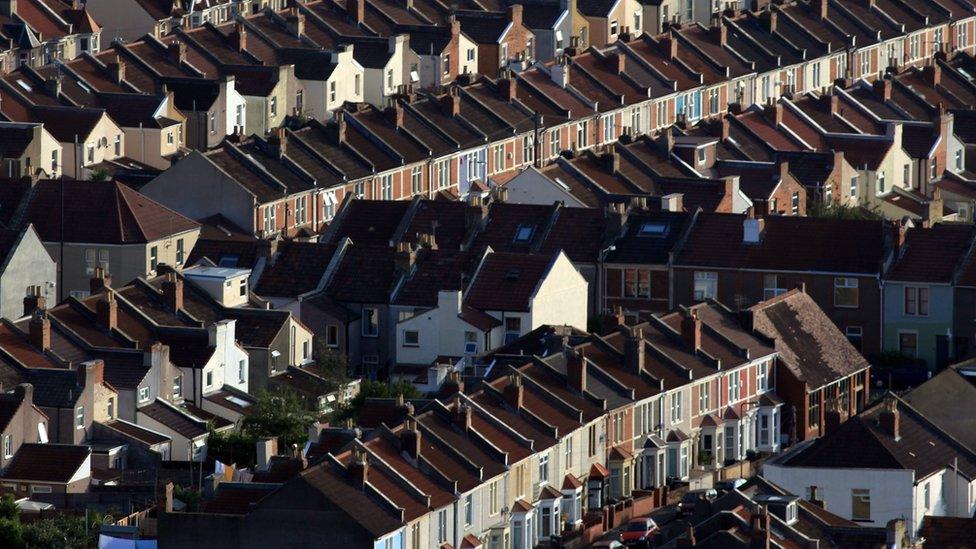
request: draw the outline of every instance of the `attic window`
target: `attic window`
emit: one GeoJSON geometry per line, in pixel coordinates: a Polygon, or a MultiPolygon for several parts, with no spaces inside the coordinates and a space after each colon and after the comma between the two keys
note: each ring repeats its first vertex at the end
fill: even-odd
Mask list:
{"type": "Polygon", "coordinates": [[[517,228],[515,238],[515,242],[529,242],[531,238],[534,231],[534,226],[525,224],[522,224],[517,228]]]}
{"type": "Polygon", "coordinates": [[[506,273],[506,279],[509,280],[516,280],[519,278],[520,274],[520,270],[516,269],[509,269],[506,273]]]}
{"type": "Polygon", "coordinates": [[[641,225],[639,232],[640,236],[662,236],[667,233],[668,226],[666,223],[656,222],[647,222],[641,225]]]}

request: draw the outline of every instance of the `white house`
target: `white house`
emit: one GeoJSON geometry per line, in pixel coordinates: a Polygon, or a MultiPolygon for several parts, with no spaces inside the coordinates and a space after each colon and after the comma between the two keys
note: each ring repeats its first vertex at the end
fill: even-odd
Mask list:
{"type": "Polygon", "coordinates": [[[899,397],[889,394],[883,402],[837,426],[823,437],[799,444],[790,451],[770,459],[763,465],[764,477],[796,494],[810,494],[812,487],[833,513],[871,527],[884,527],[892,519],[903,518],[914,533],[918,531],[925,515],[971,517],[976,509],[976,453],[954,439],[899,397]]]}
{"type": "Polygon", "coordinates": [[[587,282],[561,250],[551,256],[510,253],[495,253],[489,249],[482,257],[469,284],[463,289],[438,289],[436,306],[401,315],[397,322],[396,339],[396,360],[403,364],[430,364],[439,356],[461,356],[485,352],[511,341],[542,325],[571,325],[584,330],[587,318],[587,282]]]}

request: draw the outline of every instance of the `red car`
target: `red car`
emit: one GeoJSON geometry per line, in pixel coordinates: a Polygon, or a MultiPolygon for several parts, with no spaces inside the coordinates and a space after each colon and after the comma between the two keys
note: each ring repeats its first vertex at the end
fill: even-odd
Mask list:
{"type": "Polygon", "coordinates": [[[646,517],[641,517],[630,520],[623,529],[621,536],[621,541],[629,547],[640,546],[647,547],[658,531],[658,527],[653,519],[646,517]]]}

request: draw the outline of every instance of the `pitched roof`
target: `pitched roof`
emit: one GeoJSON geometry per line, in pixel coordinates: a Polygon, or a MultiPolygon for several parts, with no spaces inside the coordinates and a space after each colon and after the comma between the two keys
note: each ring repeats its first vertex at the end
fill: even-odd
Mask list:
{"type": "Polygon", "coordinates": [[[976,232],[972,226],[944,224],[939,223],[930,228],[915,227],[908,229],[904,244],[899,251],[899,256],[886,275],[886,280],[908,282],[948,283],[952,282],[954,273],[972,246],[976,232]]]}
{"type": "Polygon", "coordinates": [[[353,245],[348,247],[325,293],[336,301],[358,303],[386,303],[397,279],[394,257],[394,249],[389,246],[363,245],[353,245]]]}
{"type": "Polygon", "coordinates": [[[745,216],[736,214],[712,214],[702,213],[697,219],[676,261],[676,265],[771,270],[868,274],[879,274],[886,251],[884,225],[881,221],[851,220],[790,216],[771,216],[764,219],[764,229],[757,244],[743,242],[745,216]]]}
{"type": "Polygon", "coordinates": [[[254,292],[260,296],[295,297],[316,289],[337,249],[337,245],[306,242],[281,242],[274,257],[265,268],[254,292]]]}
{"type": "Polygon", "coordinates": [[[63,233],[66,241],[107,244],[119,244],[146,243],[196,229],[199,224],[120,183],[113,181],[65,181],[45,180],[37,183],[28,199],[25,222],[33,223],[41,239],[47,242],[60,241],[62,232],[60,213],[63,199],[64,222],[63,233]]]}
{"type": "Polygon", "coordinates": [[[110,429],[119,433],[125,437],[148,445],[154,445],[166,442],[171,440],[169,437],[141,426],[122,420],[113,420],[101,424],[110,429]]]}
{"type": "Polygon", "coordinates": [[[869,367],[868,362],[852,345],[809,295],[799,290],[793,290],[758,304],[750,308],[753,330],[772,340],[775,348],[783,362],[798,379],[806,383],[810,390],[821,387],[869,367]]]}
{"type": "Polygon", "coordinates": [[[976,531],[976,518],[970,517],[948,517],[925,515],[923,521],[919,536],[923,538],[926,544],[935,547],[940,547],[948,549],[961,549],[972,547],[973,536],[976,531]]]}
{"type": "Polygon", "coordinates": [[[503,311],[529,311],[532,297],[558,255],[547,255],[508,253],[489,253],[483,260],[468,290],[465,300],[466,305],[484,311],[494,310],[503,311]]]}
{"type": "Polygon", "coordinates": [[[0,477],[6,479],[59,483],[67,483],[82,466],[91,453],[91,449],[87,446],[46,443],[25,443],[19,449],[0,477]]]}
{"type": "Polygon", "coordinates": [[[976,384],[954,367],[944,370],[902,396],[903,400],[932,422],[970,448],[976,451],[976,384]],[[949,401],[952,406],[946,406],[949,401]]]}
{"type": "Polygon", "coordinates": [[[813,443],[794,454],[786,456],[783,462],[786,466],[821,468],[870,469],[908,469],[914,471],[916,481],[923,479],[933,473],[952,466],[957,457],[958,471],[969,479],[976,479],[976,454],[955,440],[902,400],[894,395],[887,395],[887,400],[892,398],[899,417],[899,436],[897,440],[879,424],[879,418],[885,410],[886,403],[882,402],[841,424],[834,432],[817,439],[813,443]]]}
{"type": "Polygon", "coordinates": [[[192,439],[206,434],[208,430],[205,422],[190,415],[169,404],[157,399],[156,401],[146,406],[140,407],[138,411],[186,438],[192,439]]]}

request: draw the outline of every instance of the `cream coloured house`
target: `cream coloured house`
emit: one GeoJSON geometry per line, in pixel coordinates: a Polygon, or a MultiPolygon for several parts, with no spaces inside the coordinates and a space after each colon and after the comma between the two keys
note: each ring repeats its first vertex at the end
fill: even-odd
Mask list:
{"type": "Polygon", "coordinates": [[[0,122],[0,131],[4,136],[4,143],[0,150],[0,176],[11,178],[41,174],[48,177],[56,177],[60,175],[60,169],[62,149],[60,143],[39,123],[0,122]]]}

